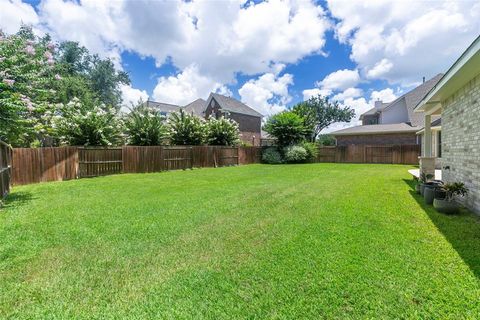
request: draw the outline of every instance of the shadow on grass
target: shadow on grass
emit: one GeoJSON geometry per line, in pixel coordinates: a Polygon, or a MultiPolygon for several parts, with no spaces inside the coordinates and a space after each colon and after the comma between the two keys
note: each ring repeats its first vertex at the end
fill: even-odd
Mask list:
{"type": "Polygon", "coordinates": [[[415,181],[404,179],[405,183],[409,185],[412,189],[410,192],[412,196],[423,209],[437,228],[444,236],[480,281],[480,217],[463,208],[460,213],[456,215],[447,215],[437,212],[432,205],[425,204],[423,197],[415,192],[415,181]]]}
{"type": "Polygon", "coordinates": [[[13,192],[6,197],[3,202],[3,208],[13,208],[22,206],[34,199],[34,198],[30,192],[13,192]]]}

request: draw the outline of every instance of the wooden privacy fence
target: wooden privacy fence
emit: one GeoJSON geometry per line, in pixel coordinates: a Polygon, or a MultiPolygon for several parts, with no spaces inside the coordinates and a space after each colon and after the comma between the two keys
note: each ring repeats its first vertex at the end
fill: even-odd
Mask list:
{"type": "Polygon", "coordinates": [[[2,141],[0,141],[0,200],[2,199],[9,193],[11,181],[11,169],[12,151],[11,147],[2,141]]]}
{"type": "Polygon", "coordinates": [[[391,164],[418,164],[418,158],[420,155],[420,145],[351,145],[347,146],[338,146],[320,147],[316,162],[328,162],[351,163],[368,163],[391,164]]]}
{"type": "Polygon", "coordinates": [[[259,163],[261,158],[261,147],[190,146],[124,146],[116,148],[80,147],[21,148],[13,148],[12,184],[25,184],[50,181],[57,181],[122,173],[137,173],[154,172],[202,167],[216,167],[255,163],[259,163]]]}

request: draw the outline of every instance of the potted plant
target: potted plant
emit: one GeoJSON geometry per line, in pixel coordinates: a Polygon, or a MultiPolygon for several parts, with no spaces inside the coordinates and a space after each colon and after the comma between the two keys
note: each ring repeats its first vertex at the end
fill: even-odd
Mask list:
{"type": "Polygon", "coordinates": [[[423,194],[425,202],[425,203],[430,205],[433,204],[434,199],[436,192],[436,191],[441,184],[441,182],[437,181],[430,181],[424,184],[424,190],[423,194]]]}
{"type": "Polygon", "coordinates": [[[419,186],[420,194],[423,195],[424,193],[425,185],[431,181],[431,180],[434,176],[431,174],[426,174],[423,172],[421,172],[419,180],[420,181],[419,186]]]}
{"type": "Polygon", "coordinates": [[[460,205],[455,199],[458,197],[463,197],[468,194],[468,190],[463,183],[457,182],[452,183],[442,184],[439,189],[440,189],[436,195],[433,204],[436,210],[439,212],[447,214],[454,214],[459,211],[460,205]]]}

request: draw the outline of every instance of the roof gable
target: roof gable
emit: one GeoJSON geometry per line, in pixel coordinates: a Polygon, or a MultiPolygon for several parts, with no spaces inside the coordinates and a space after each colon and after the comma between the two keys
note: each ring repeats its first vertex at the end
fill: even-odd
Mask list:
{"type": "Polygon", "coordinates": [[[203,114],[206,108],[207,104],[207,102],[203,99],[199,98],[188,104],[183,107],[183,108],[185,111],[193,113],[195,115],[199,116],[203,116],[203,114]]]}
{"type": "Polygon", "coordinates": [[[166,112],[169,113],[179,111],[180,107],[180,106],[172,104],[165,103],[152,101],[147,101],[146,104],[148,107],[152,107],[162,112],[166,112]]]}
{"type": "Polygon", "coordinates": [[[213,99],[220,105],[221,109],[234,113],[243,114],[258,117],[263,117],[263,115],[252,108],[241,102],[233,98],[224,96],[216,93],[211,93],[206,105],[213,99]]]}

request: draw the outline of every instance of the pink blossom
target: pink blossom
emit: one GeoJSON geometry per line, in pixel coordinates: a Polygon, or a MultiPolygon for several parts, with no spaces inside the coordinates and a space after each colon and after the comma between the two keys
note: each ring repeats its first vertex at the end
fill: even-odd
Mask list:
{"type": "Polygon", "coordinates": [[[15,80],[11,79],[4,79],[3,81],[6,85],[10,86],[14,86],[13,85],[15,82],[15,80]]]}
{"type": "Polygon", "coordinates": [[[47,47],[49,50],[53,50],[55,48],[55,44],[51,42],[50,41],[47,45],[47,47]]]}
{"type": "Polygon", "coordinates": [[[33,55],[35,54],[35,50],[33,46],[29,45],[25,48],[25,52],[28,54],[33,55]]]}
{"type": "Polygon", "coordinates": [[[61,80],[62,78],[59,74],[55,74],[55,79],[57,80],[61,80]]]}
{"type": "Polygon", "coordinates": [[[54,64],[54,60],[52,59],[48,59],[47,62],[49,65],[53,65],[54,64]]]}
{"type": "Polygon", "coordinates": [[[45,51],[44,56],[46,59],[51,60],[53,57],[52,53],[49,51],[45,51]]]}

